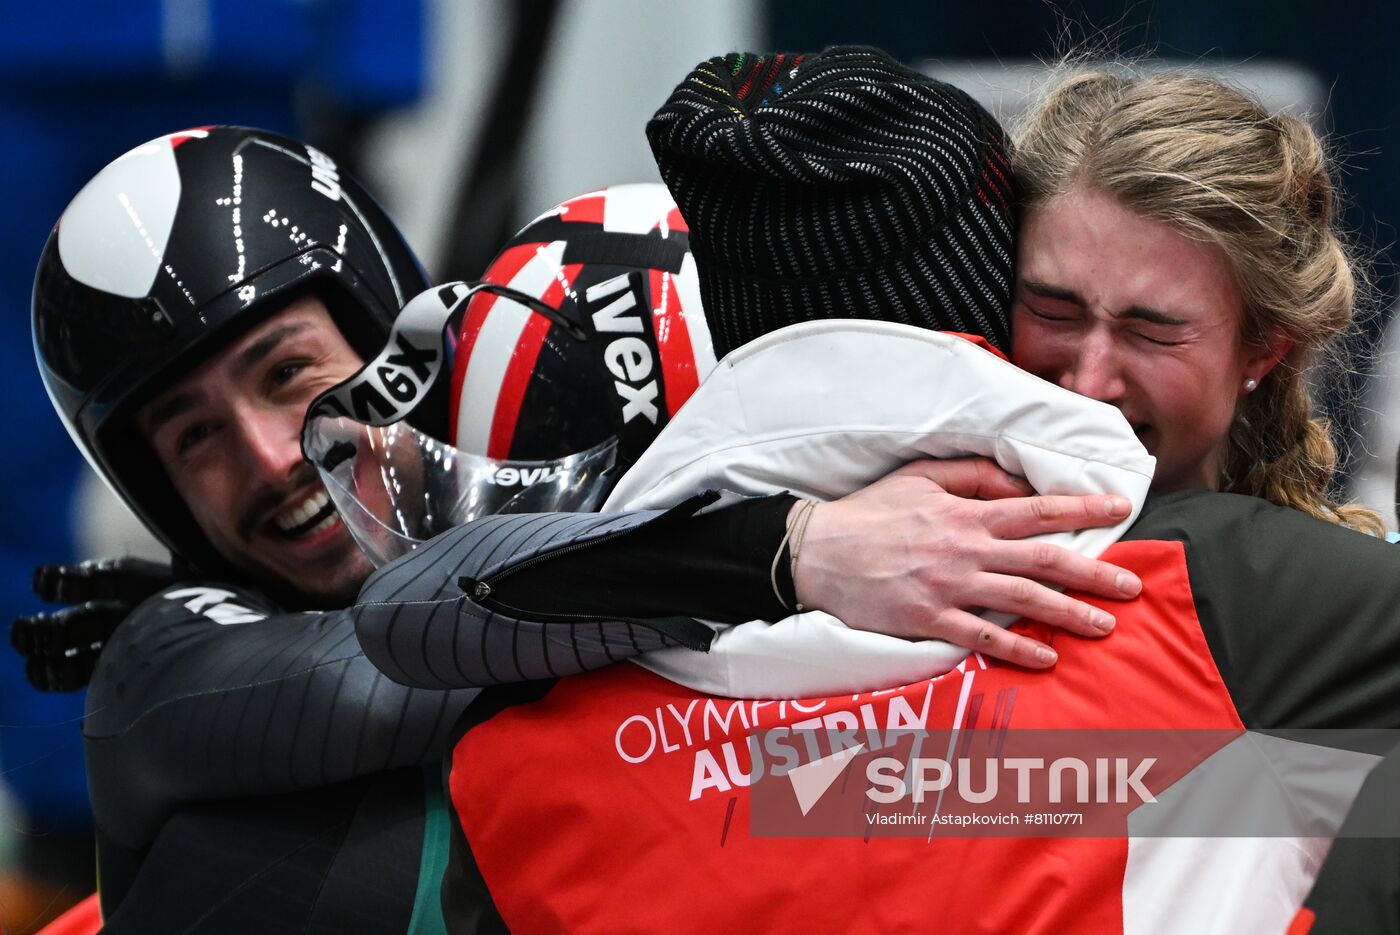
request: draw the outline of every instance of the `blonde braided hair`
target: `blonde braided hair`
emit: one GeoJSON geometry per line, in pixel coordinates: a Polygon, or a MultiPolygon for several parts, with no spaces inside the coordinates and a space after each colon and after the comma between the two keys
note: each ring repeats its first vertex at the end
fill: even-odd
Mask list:
{"type": "Polygon", "coordinates": [[[1045,203],[1079,184],[1112,196],[1132,211],[1223,250],[1245,303],[1240,338],[1251,348],[1292,341],[1292,348],[1238,405],[1226,444],[1219,488],[1292,507],[1319,518],[1375,532],[1384,531],[1380,517],[1363,507],[1338,503],[1331,492],[1336,456],[1325,421],[1316,418],[1304,371],[1316,354],[1352,327],[1361,277],[1337,229],[1327,155],[1317,135],[1302,119],[1269,113],[1248,96],[1214,79],[1182,73],[1159,73],[1136,77],[1091,70],[1066,77],[1030,112],[1016,135],[1013,162],[1026,206],[1045,203]]]}

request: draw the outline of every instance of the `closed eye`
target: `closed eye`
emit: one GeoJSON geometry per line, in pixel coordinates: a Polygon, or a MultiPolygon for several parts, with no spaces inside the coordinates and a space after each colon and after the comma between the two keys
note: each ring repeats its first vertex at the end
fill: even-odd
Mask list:
{"type": "Polygon", "coordinates": [[[1141,331],[1134,331],[1133,334],[1137,337],[1153,345],[1164,347],[1175,347],[1181,345],[1183,341],[1154,337],[1141,331]]]}
{"type": "Polygon", "coordinates": [[[1047,321],[1054,322],[1069,322],[1077,320],[1079,316],[1072,313],[1058,313],[1034,306],[1028,303],[1024,302],[1022,303],[1028,312],[1037,318],[1047,321]]]}

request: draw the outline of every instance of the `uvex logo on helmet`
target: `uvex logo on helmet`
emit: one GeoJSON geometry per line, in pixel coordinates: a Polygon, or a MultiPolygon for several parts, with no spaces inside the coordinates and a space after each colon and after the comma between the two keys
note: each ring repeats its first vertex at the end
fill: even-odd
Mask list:
{"type": "Polygon", "coordinates": [[[537,459],[584,451],[616,437],[624,459],[645,447],[715,365],[685,224],[664,185],[622,185],[569,199],[529,223],[498,255],[482,278],[539,298],[581,329],[586,339],[577,340],[556,324],[496,295],[473,297],[458,329],[450,395],[452,442],[460,450],[500,459],[537,459]]]}
{"type": "Polygon", "coordinates": [[[451,283],[425,291],[408,302],[395,319],[385,346],[352,377],[326,392],[311,405],[307,419],[323,409],[368,425],[388,425],[404,419],[427,395],[437,377],[442,359],[440,348],[444,321],[470,293],[463,283],[451,283]]]}
{"type": "Polygon", "coordinates": [[[488,481],[496,486],[509,487],[517,486],[526,487],[538,483],[546,483],[567,475],[563,467],[542,465],[541,466],[520,468],[508,466],[499,468],[487,476],[488,481]]]}
{"type": "Polygon", "coordinates": [[[340,181],[335,162],[328,156],[310,145],[306,145],[306,151],[311,164],[312,178],[311,187],[332,200],[339,200],[341,195],[340,181]]]}
{"type": "Polygon", "coordinates": [[[600,336],[623,334],[607,343],[603,351],[603,359],[609,372],[614,378],[614,389],[623,402],[621,417],[624,424],[641,415],[654,425],[658,422],[657,381],[652,377],[655,361],[651,346],[639,336],[645,331],[641,305],[642,289],[640,273],[630,273],[616,276],[586,289],[586,307],[595,330],[600,336]]]}

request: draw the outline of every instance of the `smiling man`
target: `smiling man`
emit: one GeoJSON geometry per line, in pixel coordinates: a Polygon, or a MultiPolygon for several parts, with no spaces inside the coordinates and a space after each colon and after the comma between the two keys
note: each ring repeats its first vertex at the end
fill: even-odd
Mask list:
{"type": "Polygon", "coordinates": [[[313,293],[299,297],[139,409],[136,421],[198,523],[216,550],[239,569],[259,579],[282,580],[320,606],[350,604],[372,567],[340,520],[315,468],[303,459],[297,442],[307,407],[319,393],[352,375],[363,361],[337,329],[324,302],[313,293]]]}
{"type": "MultiPolygon", "coordinates": [[[[437,765],[447,731],[476,692],[417,692],[392,684],[368,665],[354,636],[353,599],[371,567],[335,513],[316,470],[302,459],[299,430],[314,396],[354,373],[385,340],[402,304],[428,286],[424,274],[389,218],[327,155],[299,142],[256,130],[210,126],[162,137],[127,152],[92,179],[69,205],[44,250],[34,288],[34,338],[42,375],[59,415],[96,470],[174,555],[182,577],[139,605],[109,637],[94,670],[83,732],[98,843],[104,931],[402,931],[432,918],[436,901],[417,892],[421,874],[438,874],[437,765]]],[[[69,631],[67,647],[91,654],[91,637],[69,631]]]]}
{"type": "MultiPolygon", "coordinates": [[[[70,203],[43,250],[33,296],[34,338],[41,376],[72,438],[106,482],[171,551],[179,572],[111,629],[92,629],[83,613],[17,621],[11,637],[40,669],[85,660],[92,674],[83,729],[106,933],[434,932],[443,926],[435,885],[445,867],[448,836],[437,761],[476,690],[425,691],[394,684],[368,662],[356,637],[357,593],[371,570],[300,446],[303,422],[312,399],[374,360],[373,376],[392,380],[395,356],[377,358],[411,297],[441,301],[390,219],[329,157],[298,141],[244,128],[208,126],[152,140],[108,164],[70,203]]],[[[579,387],[601,386],[602,361],[541,351],[545,395],[517,399],[508,428],[490,433],[504,454],[544,466],[578,451],[578,435],[613,412],[579,387]],[[581,427],[568,422],[575,411],[594,417],[581,427]]],[[[473,615],[461,621],[482,661],[504,674],[554,653],[602,665],[616,646],[636,651],[683,643],[668,631],[619,625],[617,636],[515,644],[516,630],[473,615]]],[[[649,283],[655,239],[617,231],[589,222],[577,252],[599,251],[595,264],[649,283]]],[[[452,564],[425,548],[399,565],[413,581],[441,586],[441,600],[391,603],[403,616],[455,612],[462,596],[452,564]]],[[[481,338],[469,358],[499,378],[514,348],[481,338]]],[[[416,427],[445,439],[446,411],[430,393],[414,411],[416,427]]],[[[683,246],[660,252],[680,262],[683,246]]]]}

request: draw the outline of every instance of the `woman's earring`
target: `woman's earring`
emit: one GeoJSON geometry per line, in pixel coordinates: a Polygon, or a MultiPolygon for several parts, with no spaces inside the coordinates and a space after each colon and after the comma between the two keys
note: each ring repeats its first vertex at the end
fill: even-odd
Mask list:
{"type": "Polygon", "coordinates": [[[1258,381],[1253,378],[1247,378],[1244,383],[1244,389],[1246,393],[1253,392],[1258,386],[1258,381]]]}

